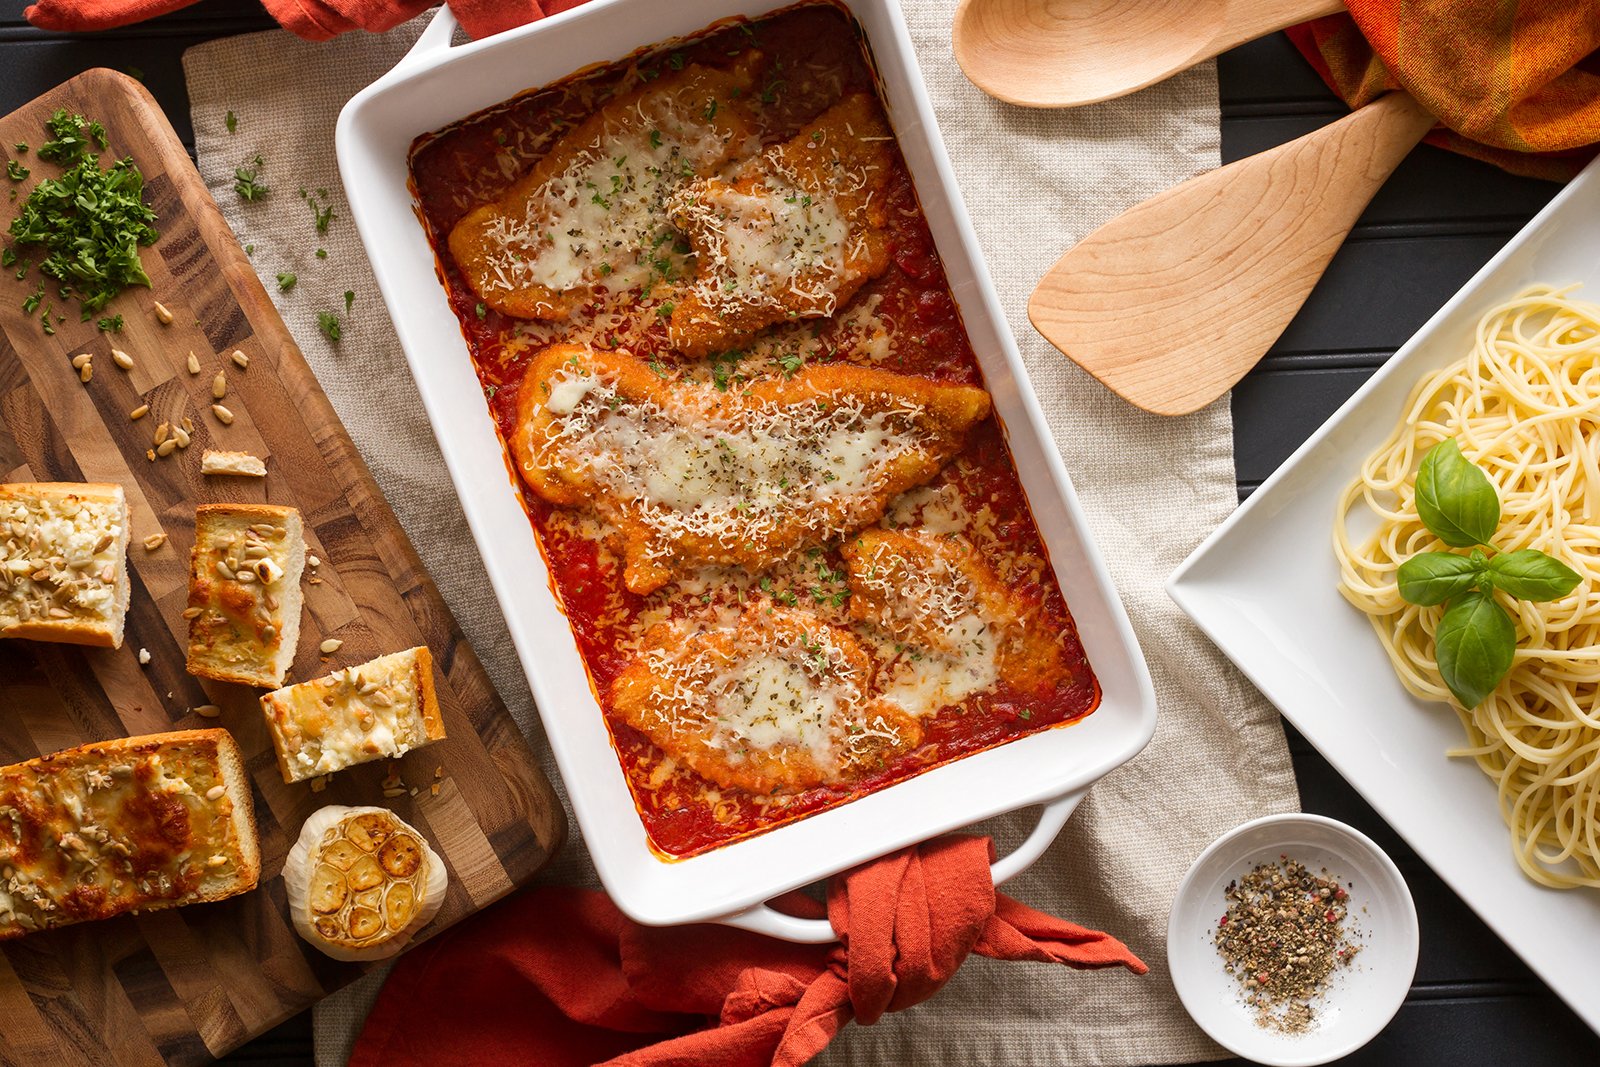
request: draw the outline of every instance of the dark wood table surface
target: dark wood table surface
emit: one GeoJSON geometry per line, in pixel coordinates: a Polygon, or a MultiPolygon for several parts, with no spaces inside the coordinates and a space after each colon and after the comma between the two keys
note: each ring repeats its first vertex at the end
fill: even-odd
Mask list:
{"type": "MultiPolygon", "coordinates": [[[[1243,499],[1555,193],[1553,184],[1524,179],[1424,146],[1412,154],[1378,195],[1302,311],[1264,361],[1233,393],[1239,498],[1243,499]]],[[[1415,895],[1422,928],[1421,958],[1410,996],[1392,1024],[1368,1047],[1342,1062],[1354,1065],[1591,1065],[1600,1063],[1600,1040],[1439,880],[1314,750],[1290,728],[1289,737],[1305,809],[1346,821],[1374,837],[1396,859],[1415,895]]],[[[191,148],[192,135],[180,57],[185,48],[211,38],[274,26],[253,0],[209,0],[149,23],[96,35],[72,36],[41,33],[22,20],[23,0],[0,0],[0,115],[91,66],[110,66],[141,77],[191,148]]],[[[1281,35],[1238,48],[1220,59],[1223,160],[1240,158],[1301,135],[1345,112],[1281,35]]],[[[312,1055],[309,1011],[237,1051],[225,1064],[308,1064],[312,1055]]]]}

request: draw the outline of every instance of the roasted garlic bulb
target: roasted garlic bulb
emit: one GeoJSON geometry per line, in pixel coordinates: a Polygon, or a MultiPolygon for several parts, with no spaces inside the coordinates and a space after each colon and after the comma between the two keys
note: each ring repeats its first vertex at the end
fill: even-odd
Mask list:
{"type": "Polygon", "coordinates": [[[446,866],[417,831],[386,808],[331,805],[316,812],[306,822],[286,859],[283,873],[293,922],[300,935],[328,956],[342,960],[372,960],[396,955],[442,906],[447,884],[446,866]]]}

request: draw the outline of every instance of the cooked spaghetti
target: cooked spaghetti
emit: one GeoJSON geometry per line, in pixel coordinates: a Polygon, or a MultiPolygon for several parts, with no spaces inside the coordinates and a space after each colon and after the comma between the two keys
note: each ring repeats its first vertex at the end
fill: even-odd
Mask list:
{"type": "Polygon", "coordinates": [[[1449,755],[1471,757],[1498,784],[1500,807],[1513,836],[1516,857],[1529,878],[1551,887],[1600,886],[1600,441],[1600,305],[1574,299],[1566,289],[1536,286],[1490,311],[1479,321],[1471,354],[1422,380],[1410,396],[1401,425],[1367,463],[1341,500],[1333,541],[1341,566],[1341,593],[1368,615],[1402,682],[1418,698],[1450,703],[1467,731],[1468,744],[1449,755]],[[1435,661],[1434,632],[1445,608],[1411,605],[1400,597],[1395,572],[1416,553],[1445,547],[1421,522],[1414,500],[1416,466],[1433,445],[1450,438],[1493,482],[1503,507],[1494,550],[1539,549],[1575,569],[1583,579],[1571,593],[1553,602],[1535,603],[1495,594],[1516,623],[1517,646],[1511,671],[1477,707],[1466,709],[1452,698],[1435,661]],[[1350,540],[1351,511],[1362,505],[1379,519],[1376,532],[1360,546],[1350,540]]]}

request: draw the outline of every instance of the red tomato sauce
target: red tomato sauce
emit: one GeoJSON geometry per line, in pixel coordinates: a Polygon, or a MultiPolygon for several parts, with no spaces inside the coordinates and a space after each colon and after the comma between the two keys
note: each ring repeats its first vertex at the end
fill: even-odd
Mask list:
{"type": "MultiPolygon", "coordinates": [[[[1056,583],[1001,429],[992,415],[972,432],[965,450],[931,485],[948,488],[969,512],[983,519],[973,538],[981,551],[1019,561],[1004,577],[1012,598],[1059,633],[1069,679],[1045,691],[1014,678],[926,718],[921,745],[849,784],[761,798],[717,787],[682,768],[664,774],[663,753],[610,711],[611,683],[632,657],[626,645],[639,636],[638,615],[662,596],[639,597],[623,587],[621,568],[595,540],[576,535],[551,506],[530,492],[522,494],[574,636],[606,713],[613,742],[652,844],[668,857],[686,857],[840,804],[939,765],[1086,716],[1099,704],[1100,690],[1056,583]]],[[[753,23],[730,24],[695,39],[649,51],[528,93],[418,140],[411,154],[412,185],[453,307],[459,318],[492,413],[503,436],[515,428],[518,386],[538,348],[519,336],[518,322],[483,306],[454,265],[446,241],[451,228],[471,207],[496,197],[538,158],[561,129],[580,121],[613,92],[690,61],[722,66],[750,47],[770,58],[760,96],[763,143],[785,139],[848,91],[877,91],[859,30],[843,11],[822,2],[787,10],[753,23]]],[[[981,386],[982,377],[906,167],[898,157],[890,192],[893,264],[850,303],[872,307],[870,317],[892,341],[888,353],[871,364],[886,370],[981,386]]],[[[810,549],[806,561],[819,578],[775,592],[789,603],[836,606],[843,587],[841,559],[832,545],[810,549]]],[[[807,361],[863,360],[839,325],[848,309],[805,327],[807,361]]],[[[639,358],[682,364],[666,345],[664,325],[628,345],[639,358]]],[[[674,614],[693,609],[692,596],[679,595],[674,614]]],[[[725,364],[738,379],[737,358],[725,364]]]]}

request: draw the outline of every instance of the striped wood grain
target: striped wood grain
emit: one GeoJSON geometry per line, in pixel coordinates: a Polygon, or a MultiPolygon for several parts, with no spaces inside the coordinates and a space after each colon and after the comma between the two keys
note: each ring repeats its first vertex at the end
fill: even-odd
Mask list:
{"type": "Polygon", "coordinates": [[[130,154],[147,178],[146,200],[159,215],[160,241],[142,254],[153,287],[126,291],[105,312],[125,317],[120,334],[102,334],[49,284],[46,297],[65,318],[51,337],[20,307],[40,276],[0,274],[0,481],[65,480],[115,481],[125,486],[131,508],[133,597],[124,647],[115,651],[0,640],[0,763],[110,737],[222,724],[246,751],[261,834],[263,873],[260,889],[232,900],[63,929],[7,943],[0,955],[0,1060],[7,1063],[188,1064],[204,1062],[261,1033],[363,973],[362,966],[331,962],[301,942],[290,927],[279,869],[306,815],[327,803],[387,804],[425,833],[452,869],[448,901],[427,932],[435,934],[529,880],[563,840],[565,820],[527,745],[496,694],[157,105],[140,84],[113,71],[91,70],[0,120],[0,156],[18,158],[33,171],[18,192],[60,169],[11,147],[46,139],[43,120],[59,106],[103,121],[112,142],[104,160],[130,154]],[[408,755],[398,768],[417,796],[382,797],[387,761],[336,774],[324,792],[282,783],[253,688],[199,681],[184,670],[186,580],[197,503],[263,500],[301,508],[310,552],[324,560],[317,583],[305,585],[306,606],[292,678],[302,680],[424,642],[434,653],[448,739],[408,755]],[[200,476],[204,448],[247,450],[268,460],[265,480],[200,476]],[[192,447],[153,461],[146,457],[156,425],[186,417],[196,426],[192,447]],[[212,378],[225,368],[233,423],[225,427],[210,412],[212,378]],[[93,352],[93,381],[82,385],[69,360],[80,352],[93,352]],[[118,370],[108,352],[113,345],[135,357],[131,371],[118,370]],[[221,720],[202,719],[191,708],[220,705],[221,720]],[[158,299],[176,316],[165,326],[152,313],[158,299]],[[159,531],[168,541],[151,553],[140,542],[159,531]],[[329,636],[344,642],[332,656],[318,653],[329,636]],[[127,413],[143,403],[151,413],[135,423],[127,413]],[[248,370],[230,362],[235,349],[249,356],[248,370]],[[186,371],[191,350],[200,358],[201,374],[186,371]]]}

